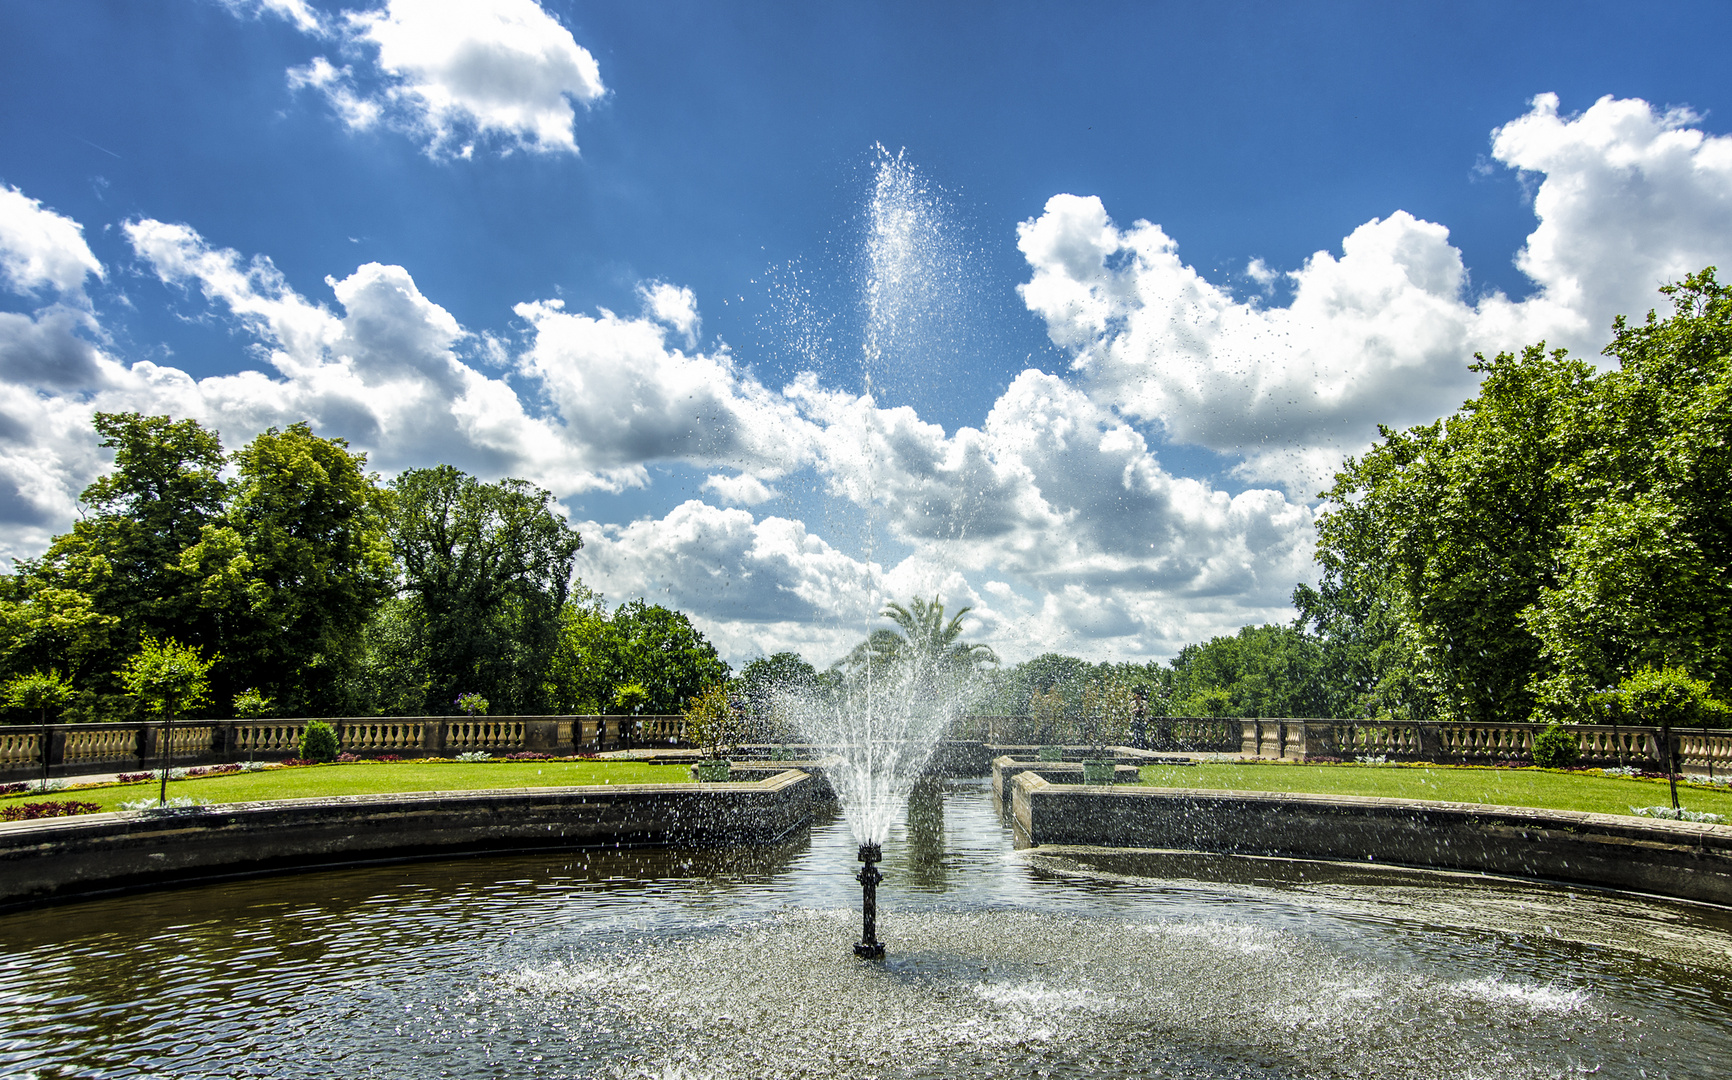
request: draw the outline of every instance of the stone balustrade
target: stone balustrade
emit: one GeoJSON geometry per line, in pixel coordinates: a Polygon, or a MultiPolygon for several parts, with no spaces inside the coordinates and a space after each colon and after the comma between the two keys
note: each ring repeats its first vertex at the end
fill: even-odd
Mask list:
{"type": "MultiPolygon", "coordinates": [[[[645,731],[657,747],[677,743],[683,733],[683,719],[678,715],[641,717],[601,716],[321,718],[336,730],[341,751],[362,756],[430,757],[480,751],[500,756],[518,751],[562,755],[613,750],[638,745],[645,731]]],[[[279,760],[295,756],[308,718],[252,720],[190,721],[173,725],[169,746],[171,764],[180,767],[254,760],[279,760]]],[[[50,776],[142,770],[158,766],[160,723],[51,725],[48,744],[50,776]]],[[[0,781],[29,779],[42,775],[41,729],[33,724],[0,729],[0,781]]]]}
{"type": "MultiPolygon", "coordinates": [[[[1338,720],[1294,718],[1240,719],[1240,755],[1264,759],[1296,761],[1380,757],[1392,761],[1431,761],[1443,763],[1530,763],[1534,739],[1548,725],[1533,723],[1488,723],[1448,722],[1419,724],[1365,720],[1338,720]]],[[[1663,771],[1661,729],[1618,725],[1574,725],[1567,728],[1577,739],[1580,752],[1578,764],[1607,767],[1629,766],[1649,771],[1663,771]]],[[[1687,775],[1732,775],[1732,729],[1672,729],[1681,772],[1687,775]]]]}

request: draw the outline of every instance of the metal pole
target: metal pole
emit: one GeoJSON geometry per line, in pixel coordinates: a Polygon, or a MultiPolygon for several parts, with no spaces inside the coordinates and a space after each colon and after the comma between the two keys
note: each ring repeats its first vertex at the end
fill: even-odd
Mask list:
{"type": "Polygon", "coordinates": [[[865,865],[856,875],[863,888],[863,930],[861,942],[854,946],[855,956],[867,959],[883,959],[886,947],[876,939],[876,887],[883,877],[874,865],[882,859],[880,844],[866,843],[860,846],[857,859],[865,865]]]}
{"type": "Polygon", "coordinates": [[[1662,723],[1662,736],[1664,743],[1665,760],[1671,795],[1672,807],[1677,812],[1680,808],[1677,792],[1676,774],[1677,768],[1677,759],[1669,724],[1669,719],[1663,718],[1662,723]]]}
{"type": "Polygon", "coordinates": [[[159,797],[159,807],[166,807],[166,785],[168,781],[169,771],[170,736],[172,720],[172,713],[165,709],[161,738],[162,745],[159,749],[159,762],[161,773],[159,797]]]}

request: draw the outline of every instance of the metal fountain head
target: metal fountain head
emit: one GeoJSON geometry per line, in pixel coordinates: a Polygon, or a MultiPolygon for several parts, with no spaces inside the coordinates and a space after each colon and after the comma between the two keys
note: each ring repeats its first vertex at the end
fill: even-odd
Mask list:
{"type": "Polygon", "coordinates": [[[876,886],[883,878],[875,864],[882,860],[881,846],[874,841],[860,844],[857,857],[863,866],[856,876],[863,888],[863,900],[862,904],[863,924],[862,940],[854,946],[855,956],[866,959],[883,959],[886,947],[876,939],[876,886]]]}

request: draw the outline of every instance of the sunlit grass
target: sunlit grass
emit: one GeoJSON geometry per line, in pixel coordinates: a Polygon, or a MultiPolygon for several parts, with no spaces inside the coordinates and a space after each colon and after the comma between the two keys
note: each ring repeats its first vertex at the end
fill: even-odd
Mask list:
{"type": "MultiPolygon", "coordinates": [[[[472,763],[435,762],[355,763],[275,769],[169,781],[168,797],[186,796],[200,802],[222,803],[325,796],[428,791],[454,791],[555,786],[692,782],[685,765],[614,761],[552,761],[472,763]]],[[[40,795],[12,796],[0,801],[0,806],[46,800],[72,800],[98,804],[105,810],[119,809],[123,803],[157,796],[159,784],[156,780],[92,788],[72,788],[40,795]]]]}
{"type": "MultiPolygon", "coordinates": [[[[1141,771],[1142,784],[1168,788],[1376,796],[1631,815],[1633,807],[1671,804],[1665,781],[1527,769],[1368,766],[1364,765],[1302,765],[1271,763],[1206,763],[1193,766],[1144,766],[1141,771]]],[[[1732,792],[1679,785],[1680,802],[1686,809],[1722,814],[1732,821],[1732,792]]]]}

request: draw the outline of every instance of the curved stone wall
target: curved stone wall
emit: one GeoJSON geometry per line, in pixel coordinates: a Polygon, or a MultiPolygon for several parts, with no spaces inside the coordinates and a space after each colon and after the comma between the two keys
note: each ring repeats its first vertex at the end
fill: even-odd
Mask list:
{"type": "Polygon", "coordinates": [[[1732,905],[1732,827],[1588,813],[1370,797],[1057,785],[1029,771],[1011,777],[1010,789],[1018,843],[1101,846],[1387,863],[1422,868],[1474,871],[1575,883],[1732,905]]]}
{"type": "Polygon", "coordinates": [[[369,795],[227,804],[193,810],[114,812],[0,825],[0,910],[134,889],[341,864],[520,850],[685,843],[771,842],[811,822],[816,786],[805,772],[788,770],[752,783],[625,785],[369,795]]]}

